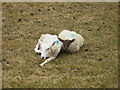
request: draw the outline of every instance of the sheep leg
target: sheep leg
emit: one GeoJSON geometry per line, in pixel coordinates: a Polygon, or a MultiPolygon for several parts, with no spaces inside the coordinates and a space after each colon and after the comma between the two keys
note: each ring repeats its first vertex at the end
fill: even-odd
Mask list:
{"type": "Polygon", "coordinates": [[[47,63],[54,59],[55,59],[55,57],[51,57],[47,59],[42,63],[39,65],[42,66],[47,63]]]}
{"type": "Polygon", "coordinates": [[[46,60],[42,63],[39,65],[42,66],[47,63],[56,58],[58,54],[59,53],[61,48],[58,48],[58,49],[54,51],[54,55],[46,60]]]}
{"type": "Polygon", "coordinates": [[[36,53],[41,53],[40,49],[39,51],[38,49],[40,45],[39,42],[36,44],[36,46],[34,50],[36,53]]]}

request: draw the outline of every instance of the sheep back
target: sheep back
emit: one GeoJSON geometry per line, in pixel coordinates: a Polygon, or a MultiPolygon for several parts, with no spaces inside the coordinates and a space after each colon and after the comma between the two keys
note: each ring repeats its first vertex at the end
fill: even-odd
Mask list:
{"type": "Polygon", "coordinates": [[[75,33],[77,32],[66,30],[64,30],[57,36],[63,40],[70,40],[75,39],[75,41],[71,43],[68,49],[68,51],[72,53],[78,51],[79,51],[80,47],[82,47],[84,42],[84,41],[83,37],[79,34],[75,33]]]}

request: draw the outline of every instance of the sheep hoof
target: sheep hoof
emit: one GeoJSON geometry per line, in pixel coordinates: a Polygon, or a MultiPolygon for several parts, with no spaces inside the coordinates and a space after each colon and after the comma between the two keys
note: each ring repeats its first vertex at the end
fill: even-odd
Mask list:
{"type": "Polygon", "coordinates": [[[41,52],[36,49],[33,50],[38,54],[41,52]]]}
{"type": "Polygon", "coordinates": [[[38,50],[36,49],[33,50],[37,53],[38,50]]]}
{"type": "Polygon", "coordinates": [[[45,65],[43,63],[39,65],[41,66],[41,67],[45,65]]]}

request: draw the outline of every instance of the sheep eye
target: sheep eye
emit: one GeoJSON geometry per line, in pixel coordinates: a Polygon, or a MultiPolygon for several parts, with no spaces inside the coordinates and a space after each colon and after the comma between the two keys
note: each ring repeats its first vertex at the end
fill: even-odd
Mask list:
{"type": "Polygon", "coordinates": [[[39,50],[43,47],[38,47],[38,51],[39,50]]]}
{"type": "Polygon", "coordinates": [[[40,48],[41,47],[38,47],[38,51],[40,48]]]}
{"type": "Polygon", "coordinates": [[[49,49],[50,48],[47,48],[47,52],[49,49]]]}

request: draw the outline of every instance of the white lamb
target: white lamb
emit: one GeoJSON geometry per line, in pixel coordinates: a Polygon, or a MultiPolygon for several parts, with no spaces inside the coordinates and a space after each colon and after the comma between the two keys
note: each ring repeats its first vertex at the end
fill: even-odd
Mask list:
{"type": "Polygon", "coordinates": [[[57,35],[56,35],[45,34],[41,35],[40,39],[39,39],[37,44],[36,45],[35,49],[34,49],[36,53],[40,53],[41,54],[41,58],[43,59],[47,59],[46,60],[42,63],[39,65],[42,66],[48,62],[56,58],[61,49],[63,44],[61,44],[63,43],[59,41],[57,35]],[[48,59],[45,58],[50,57],[48,59]]]}
{"type": "Polygon", "coordinates": [[[67,30],[63,30],[63,31],[59,33],[58,38],[62,43],[63,41],[63,45],[62,50],[66,52],[66,51],[72,53],[80,50],[80,47],[82,47],[84,43],[84,41],[83,37],[79,34],[75,33],[77,32],[67,30]]]}

